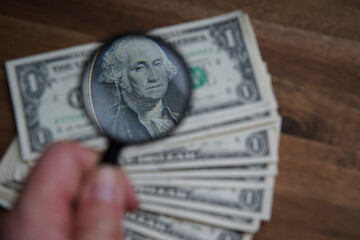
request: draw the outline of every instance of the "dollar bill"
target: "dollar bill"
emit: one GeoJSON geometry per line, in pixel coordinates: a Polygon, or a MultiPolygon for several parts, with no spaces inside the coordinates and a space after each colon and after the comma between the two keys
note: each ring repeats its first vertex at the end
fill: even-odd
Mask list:
{"type": "Polygon", "coordinates": [[[274,186],[274,181],[275,181],[274,177],[266,177],[261,176],[257,177],[250,177],[226,178],[219,178],[214,177],[204,178],[196,179],[198,178],[193,178],[175,179],[171,178],[163,179],[133,179],[131,180],[134,185],[150,185],[171,186],[175,187],[177,186],[198,188],[201,187],[205,187],[209,188],[213,187],[222,188],[228,188],[247,187],[251,188],[253,187],[257,188],[262,187],[268,188],[269,187],[274,186]]]}
{"type": "Polygon", "coordinates": [[[229,125],[214,135],[187,141],[183,144],[178,144],[174,146],[169,146],[166,144],[152,144],[156,147],[148,147],[144,150],[140,149],[135,153],[130,154],[125,150],[121,156],[120,162],[129,172],[142,171],[152,171],[169,170],[181,168],[194,168],[236,166],[261,163],[276,162],[278,158],[277,154],[279,133],[278,123],[272,123],[274,124],[254,128],[238,129],[235,128],[236,124],[229,125]]]}
{"type": "Polygon", "coordinates": [[[145,180],[168,179],[179,179],[177,178],[186,179],[197,179],[204,178],[208,179],[212,177],[218,179],[235,179],[239,177],[264,176],[274,176],[278,173],[277,164],[262,164],[258,165],[247,165],[239,167],[217,168],[210,168],[190,170],[163,171],[154,173],[150,172],[140,173],[133,173],[129,172],[129,177],[133,180],[145,180]]]}
{"type": "MultiPolygon", "coordinates": [[[[196,129],[190,132],[181,133],[175,132],[177,134],[172,134],[162,139],[158,140],[154,142],[149,142],[141,144],[137,144],[129,146],[123,149],[120,157],[125,157],[127,158],[140,155],[139,153],[143,154],[147,154],[162,150],[166,147],[167,148],[176,148],[179,146],[184,145],[191,142],[198,141],[203,141],[209,138],[220,136],[230,131],[236,132],[257,127],[271,125],[276,123],[279,127],[281,122],[278,113],[273,109],[269,109],[269,110],[251,115],[241,118],[233,119],[233,121],[196,129]]],[[[120,158],[118,163],[121,163],[121,158],[120,158]]]]}
{"type": "MultiPolygon", "coordinates": [[[[193,98],[185,120],[176,132],[188,131],[212,125],[261,112],[276,107],[276,102],[271,89],[270,81],[258,50],[254,45],[253,40],[244,33],[252,27],[245,14],[238,11],[229,14],[190,23],[154,30],[150,34],[160,36],[175,47],[184,58],[189,67],[192,78],[193,98]]],[[[69,140],[80,141],[92,146],[103,148],[106,143],[90,123],[83,110],[79,92],[81,80],[85,65],[93,53],[101,44],[94,43],[6,62],[6,67],[19,136],[22,156],[26,160],[36,158],[47,145],[54,141],[63,140],[69,140]]]]}
{"type": "Polygon", "coordinates": [[[166,215],[171,217],[180,218],[185,220],[198,222],[204,224],[211,226],[233,230],[238,231],[253,233],[259,230],[260,224],[260,220],[252,218],[236,216],[205,211],[204,210],[194,209],[186,207],[169,206],[163,205],[158,205],[150,203],[141,203],[140,208],[142,210],[153,213],[166,215]]]}
{"type": "MultiPolygon", "coordinates": [[[[42,150],[52,142],[62,140],[70,140],[82,142],[87,142],[91,145],[91,141],[101,142],[99,133],[89,121],[87,116],[83,108],[80,85],[84,67],[93,53],[100,45],[96,43],[80,46],[6,62],[6,67],[18,132],[21,149],[22,159],[29,160],[36,158],[42,150]]],[[[98,145],[94,143],[93,146],[98,145]]]]}
{"type": "Polygon", "coordinates": [[[140,201],[140,202],[144,202],[169,206],[186,207],[211,212],[235,216],[256,218],[265,220],[269,220],[271,212],[271,207],[273,192],[273,188],[245,188],[224,189],[212,188],[187,188],[179,186],[174,187],[170,186],[152,185],[136,185],[135,190],[140,201]]]}
{"type": "Polygon", "coordinates": [[[185,221],[168,217],[163,216],[156,214],[148,213],[143,211],[139,211],[135,213],[127,214],[125,220],[125,226],[144,232],[144,234],[149,235],[157,239],[168,239],[199,240],[217,240],[221,239],[238,240],[249,239],[250,235],[251,234],[247,234],[239,232],[234,232],[222,229],[204,225],[197,223],[185,221]]]}

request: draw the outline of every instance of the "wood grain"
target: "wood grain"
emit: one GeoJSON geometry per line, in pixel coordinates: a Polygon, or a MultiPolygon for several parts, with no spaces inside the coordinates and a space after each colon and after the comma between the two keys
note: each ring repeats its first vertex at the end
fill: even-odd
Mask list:
{"type": "MultiPolygon", "coordinates": [[[[255,240],[281,239],[351,240],[360,239],[360,147],[360,29],[358,25],[360,21],[360,1],[312,0],[297,1],[293,0],[255,0],[251,1],[239,0],[208,1],[204,0],[159,0],[155,2],[143,0],[131,1],[93,0],[57,1],[33,0],[2,0],[0,6],[0,63],[0,111],[1,123],[0,154],[4,152],[16,132],[15,124],[4,66],[6,60],[22,57],[94,41],[103,41],[123,32],[138,32],[213,16],[241,8],[250,15],[255,31],[263,59],[267,62],[283,121],[280,149],[279,175],[276,181],[272,220],[262,224],[260,232],[255,236],[255,240]]],[[[5,215],[2,209],[0,217],[5,215]]]]}

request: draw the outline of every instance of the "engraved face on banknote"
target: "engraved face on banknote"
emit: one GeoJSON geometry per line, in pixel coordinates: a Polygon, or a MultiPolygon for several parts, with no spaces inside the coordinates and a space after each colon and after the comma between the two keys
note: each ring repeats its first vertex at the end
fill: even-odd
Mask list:
{"type": "Polygon", "coordinates": [[[170,47],[163,45],[148,37],[135,35],[120,38],[100,50],[95,56],[85,80],[85,97],[90,114],[100,129],[112,138],[122,141],[139,142],[157,138],[164,135],[175,127],[185,110],[189,96],[189,81],[186,67],[178,56],[170,47]]]}

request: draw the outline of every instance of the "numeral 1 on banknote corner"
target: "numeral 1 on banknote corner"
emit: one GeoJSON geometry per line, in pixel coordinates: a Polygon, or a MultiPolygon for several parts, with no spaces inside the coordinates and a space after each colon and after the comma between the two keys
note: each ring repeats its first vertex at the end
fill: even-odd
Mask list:
{"type": "Polygon", "coordinates": [[[42,95],[45,88],[45,79],[44,75],[46,74],[46,69],[42,66],[33,66],[29,66],[24,68],[18,68],[18,72],[20,89],[24,97],[28,99],[37,99],[42,95]]]}
{"type": "Polygon", "coordinates": [[[227,44],[228,47],[231,48],[235,46],[236,44],[233,34],[232,30],[231,29],[227,29],[226,31],[225,29],[225,37],[227,44]]]}
{"type": "Polygon", "coordinates": [[[243,205],[244,208],[249,209],[257,209],[261,205],[262,191],[261,191],[249,189],[248,190],[244,190],[240,192],[239,197],[240,201],[243,205]]]}
{"type": "Polygon", "coordinates": [[[39,89],[38,85],[37,78],[36,74],[32,72],[30,72],[27,76],[26,78],[27,82],[28,90],[31,92],[37,92],[38,88],[39,89]]]}
{"type": "Polygon", "coordinates": [[[268,140],[265,132],[259,132],[261,133],[256,133],[252,135],[249,136],[246,140],[246,145],[248,149],[252,154],[257,155],[264,155],[268,153],[268,144],[267,146],[268,140]]]}

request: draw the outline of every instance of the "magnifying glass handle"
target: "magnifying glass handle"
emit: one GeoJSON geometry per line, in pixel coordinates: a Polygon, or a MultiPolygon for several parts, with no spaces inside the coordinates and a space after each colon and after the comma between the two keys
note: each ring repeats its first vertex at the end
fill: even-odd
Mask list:
{"type": "Polygon", "coordinates": [[[107,150],[103,156],[102,160],[100,164],[104,164],[119,165],[118,159],[120,151],[124,145],[123,144],[116,141],[110,140],[109,146],[107,150]]]}

